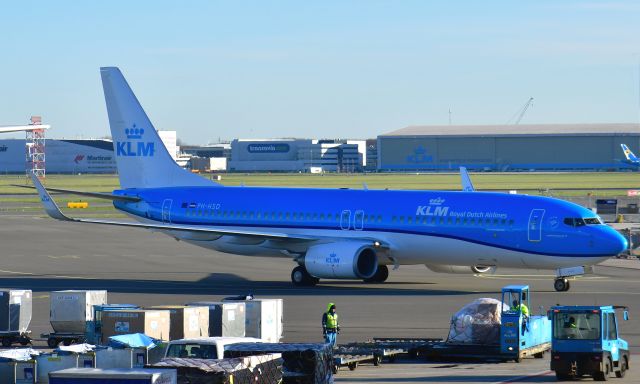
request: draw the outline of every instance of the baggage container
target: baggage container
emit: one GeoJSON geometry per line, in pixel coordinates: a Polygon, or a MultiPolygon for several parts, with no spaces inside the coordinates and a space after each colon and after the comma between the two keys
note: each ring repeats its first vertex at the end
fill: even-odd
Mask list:
{"type": "Polygon", "coordinates": [[[154,306],[147,309],[168,310],[170,314],[170,340],[176,340],[186,338],[207,337],[209,334],[209,308],[204,306],[200,307],[192,306],[154,306]]]}
{"type": "Polygon", "coordinates": [[[102,304],[100,305],[94,305],[94,322],[93,327],[89,327],[86,337],[87,342],[91,344],[100,344],[105,343],[108,341],[102,338],[102,316],[103,312],[118,310],[132,310],[141,309],[138,305],[132,304],[102,304]]]}
{"type": "Polygon", "coordinates": [[[266,342],[275,343],[279,342],[283,336],[283,299],[263,299],[241,300],[225,300],[222,302],[237,302],[244,303],[246,307],[245,334],[248,337],[260,338],[266,342]]]}
{"type": "Polygon", "coordinates": [[[9,359],[0,358],[0,382],[4,384],[32,384],[37,383],[36,370],[36,364],[35,360],[23,361],[17,361],[9,359]]]}
{"type": "Polygon", "coordinates": [[[8,332],[27,333],[32,317],[32,290],[15,290],[7,289],[5,290],[0,290],[0,332],[8,332]]]}
{"type": "Polygon", "coordinates": [[[246,305],[242,302],[194,302],[186,304],[189,306],[204,306],[209,308],[209,336],[236,337],[245,337],[246,305]]]}
{"type": "Polygon", "coordinates": [[[69,368],[78,368],[78,354],[55,354],[44,354],[36,357],[37,373],[37,383],[49,383],[49,372],[51,372],[69,368]]]}
{"type": "Polygon", "coordinates": [[[95,384],[99,383],[138,384],[177,384],[177,377],[176,370],[172,369],[155,369],[143,368],[131,370],[129,369],[109,369],[87,368],[71,368],[49,373],[49,384],[95,384]]]}
{"type": "Polygon", "coordinates": [[[116,311],[102,312],[102,338],[104,342],[111,336],[138,333],[142,333],[152,338],[160,340],[169,340],[170,334],[170,315],[168,310],[118,310],[116,311]]]}
{"type": "Polygon", "coordinates": [[[94,316],[93,306],[107,303],[107,290],[66,290],[64,291],[55,291],[50,293],[50,322],[52,327],[56,333],[69,333],[84,334],[88,328],[93,328],[94,316]]]}
{"type": "Polygon", "coordinates": [[[106,369],[124,368],[128,369],[144,367],[147,363],[147,350],[143,348],[114,348],[108,347],[95,350],[95,368],[106,369]]]}

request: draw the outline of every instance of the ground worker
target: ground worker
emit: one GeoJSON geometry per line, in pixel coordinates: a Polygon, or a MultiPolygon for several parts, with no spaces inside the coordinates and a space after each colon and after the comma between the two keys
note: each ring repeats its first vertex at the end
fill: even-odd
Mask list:
{"type": "Polygon", "coordinates": [[[524,303],[520,303],[517,299],[514,299],[512,303],[511,311],[516,312],[521,312],[522,316],[522,327],[521,332],[524,337],[524,335],[526,330],[528,330],[528,322],[529,312],[528,308],[524,303]]]}
{"type": "Polygon", "coordinates": [[[336,307],[334,303],[329,303],[327,306],[327,311],[323,314],[322,319],[323,334],[325,338],[325,342],[331,344],[332,347],[335,347],[336,343],[336,336],[340,329],[338,321],[338,315],[336,312],[336,307]]]}

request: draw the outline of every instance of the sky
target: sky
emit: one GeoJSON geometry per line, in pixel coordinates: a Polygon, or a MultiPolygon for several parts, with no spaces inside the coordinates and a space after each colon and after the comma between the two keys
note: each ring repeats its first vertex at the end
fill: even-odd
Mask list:
{"type": "Polygon", "coordinates": [[[98,67],[119,66],[157,130],[175,130],[183,143],[204,144],[237,138],[369,138],[411,125],[448,125],[506,124],[532,96],[534,100],[524,115],[520,124],[571,123],[638,123],[640,119],[640,1],[401,1],[329,1],[142,1],[2,1],[0,17],[0,125],[27,124],[31,115],[42,115],[44,123],[52,124],[49,138],[96,138],[110,135],[98,67]]]}

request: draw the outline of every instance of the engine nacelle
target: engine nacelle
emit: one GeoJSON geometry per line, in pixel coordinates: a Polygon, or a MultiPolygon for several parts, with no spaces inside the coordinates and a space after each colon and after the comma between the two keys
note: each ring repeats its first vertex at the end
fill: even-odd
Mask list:
{"type": "Polygon", "coordinates": [[[432,265],[426,264],[426,267],[433,272],[455,274],[475,274],[492,273],[496,271],[496,267],[492,266],[477,265],[471,266],[445,265],[432,265]]]}
{"type": "Polygon", "coordinates": [[[309,248],[304,258],[304,266],[311,275],[320,278],[355,279],[367,279],[374,276],[378,267],[378,257],[372,245],[355,242],[339,242],[315,245],[309,248]]]}

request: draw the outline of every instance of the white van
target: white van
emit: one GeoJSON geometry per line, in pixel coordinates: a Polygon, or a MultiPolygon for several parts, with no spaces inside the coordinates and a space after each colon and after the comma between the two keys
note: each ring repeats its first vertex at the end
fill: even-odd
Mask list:
{"type": "Polygon", "coordinates": [[[237,343],[263,343],[264,341],[260,339],[247,337],[204,337],[200,338],[195,338],[174,340],[169,342],[164,358],[186,358],[209,359],[220,359],[224,358],[224,351],[226,346],[237,343]]]}

